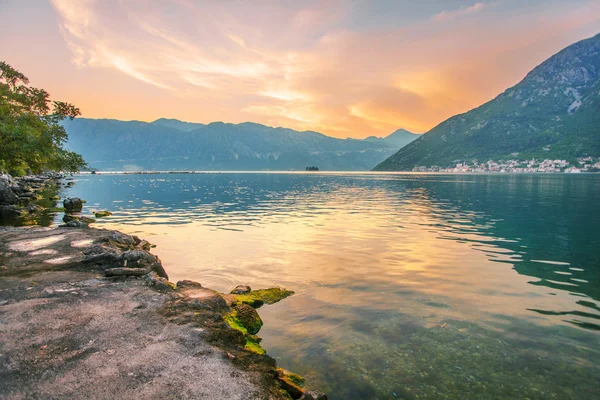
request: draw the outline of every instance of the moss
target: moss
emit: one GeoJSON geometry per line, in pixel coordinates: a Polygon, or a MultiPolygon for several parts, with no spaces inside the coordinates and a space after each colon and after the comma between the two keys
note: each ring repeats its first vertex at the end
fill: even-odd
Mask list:
{"type": "Polygon", "coordinates": [[[304,377],[294,373],[288,372],[286,376],[291,382],[300,387],[301,387],[305,384],[305,380],[304,377]]]}
{"type": "Polygon", "coordinates": [[[245,335],[249,333],[248,332],[241,322],[237,317],[237,313],[235,310],[230,313],[223,316],[223,319],[228,323],[230,327],[237,330],[241,332],[245,335]]]}
{"type": "Polygon", "coordinates": [[[112,215],[112,212],[106,211],[98,211],[94,213],[95,217],[98,218],[106,217],[112,215]]]}
{"type": "Polygon", "coordinates": [[[240,324],[245,327],[250,334],[254,334],[258,333],[262,326],[263,322],[256,310],[252,307],[246,304],[239,304],[234,307],[236,313],[236,317],[240,324]]]}
{"type": "Polygon", "coordinates": [[[244,348],[247,350],[257,354],[265,354],[266,352],[260,345],[261,338],[255,335],[249,334],[247,329],[238,317],[236,309],[230,313],[223,316],[223,318],[231,328],[239,331],[244,334],[246,341],[244,348]]]}
{"type": "Polygon", "coordinates": [[[265,354],[266,350],[262,348],[254,336],[248,336],[246,339],[246,343],[244,347],[247,350],[257,354],[265,354]]]}
{"type": "Polygon", "coordinates": [[[235,303],[247,304],[255,308],[257,308],[265,304],[273,304],[281,300],[294,294],[294,292],[289,290],[277,288],[271,288],[269,289],[264,289],[254,290],[247,294],[233,295],[235,299],[235,303]]]}

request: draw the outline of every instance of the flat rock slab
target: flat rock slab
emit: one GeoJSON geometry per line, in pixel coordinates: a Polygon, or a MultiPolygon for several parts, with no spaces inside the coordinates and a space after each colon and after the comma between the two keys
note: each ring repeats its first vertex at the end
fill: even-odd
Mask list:
{"type": "MultiPolygon", "coordinates": [[[[255,399],[270,398],[268,390],[259,384],[260,378],[257,373],[246,371],[235,366],[222,350],[207,343],[204,329],[190,325],[180,325],[170,322],[159,311],[175,295],[156,291],[145,285],[143,279],[127,278],[106,278],[100,269],[81,263],[84,251],[115,232],[94,229],[0,228],[0,365],[0,398],[145,399],[255,399]]],[[[197,297],[213,296],[208,289],[193,288],[197,297]]]]}

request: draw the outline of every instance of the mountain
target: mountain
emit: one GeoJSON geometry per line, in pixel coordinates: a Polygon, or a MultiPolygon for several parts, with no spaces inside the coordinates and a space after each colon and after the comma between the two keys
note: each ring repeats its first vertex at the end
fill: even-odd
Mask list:
{"type": "Polygon", "coordinates": [[[399,149],[405,146],[420,137],[422,135],[412,133],[404,129],[398,129],[389,135],[385,137],[381,137],[371,136],[363,140],[372,141],[382,141],[386,143],[399,149]]]}
{"type": "Polygon", "coordinates": [[[189,132],[206,126],[205,124],[197,123],[186,122],[175,119],[160,118],[150,123],[152,124],[164,127],[171,128],[186,132],[189,132]]]}
{"type": "Polygon", "coordinates": [[[464,114],[455,116],[443,122],[377,166],[374,170],[410,170],[417,166],[432,166],[447,167],[461,161],[477,161],[538,158],[545,159],[573,159],[586,156],[600,156],[600,34],[569,46],[534,69],[519,83],[485,104],[464,114]]]}
{"type": "Polygon", "coordinates": [[[302,132],[283,128],[274,128],[250,122],[235,124],[216,122],[204,125],[163,118],[150,123],[135,121],[78,118],[63,122],[69,136],[66,147],[83,155],[92,168],[103,170],[302,170],[309,166],[315,166],[322,170],[369,170],[399,149],[395,136],[373,140],[341,139],[326,136],[317,132],[307,131],[302,132]]]}

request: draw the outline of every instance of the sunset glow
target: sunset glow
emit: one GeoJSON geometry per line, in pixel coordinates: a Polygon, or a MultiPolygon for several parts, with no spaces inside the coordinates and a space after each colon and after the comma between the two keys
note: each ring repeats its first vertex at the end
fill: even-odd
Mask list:
{"type": "Polygon", "coordinates": [[[565,46],[600,32],[600,3],[594,0],[546,1],[495,0],[491,1],[393,1],[358,2],[354,1],[177,1],[10,0],[0,3],[2,58],[27,75],[34,86],[47,88],[54,98],[68,100],[81,108],[84,117],[150,121],[163,117],[206,123],[214,121],[239,122],[249,121],[301,130],[314,130],[337,137],[383,136],[399,128],[423,133],[452,115],[466,111],[490,99],[522,79],[529,70],[565,46]]]}

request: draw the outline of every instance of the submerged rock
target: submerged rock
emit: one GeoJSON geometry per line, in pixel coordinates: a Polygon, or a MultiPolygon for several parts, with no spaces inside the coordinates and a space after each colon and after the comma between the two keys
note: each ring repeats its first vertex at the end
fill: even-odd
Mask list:
{"type": "Polygon", "coordinates": [[[311,390],[309,391],[305,391],[300,400],[328,400],[328,399],[327,395],[319,391],[311,390]]]}
{"type": "Polygon", "coordinates": [[[112,212],[106,211],[98,211],[94,213],[95,217],[98,218],[106,217],[112,215],[112,212]]]}

